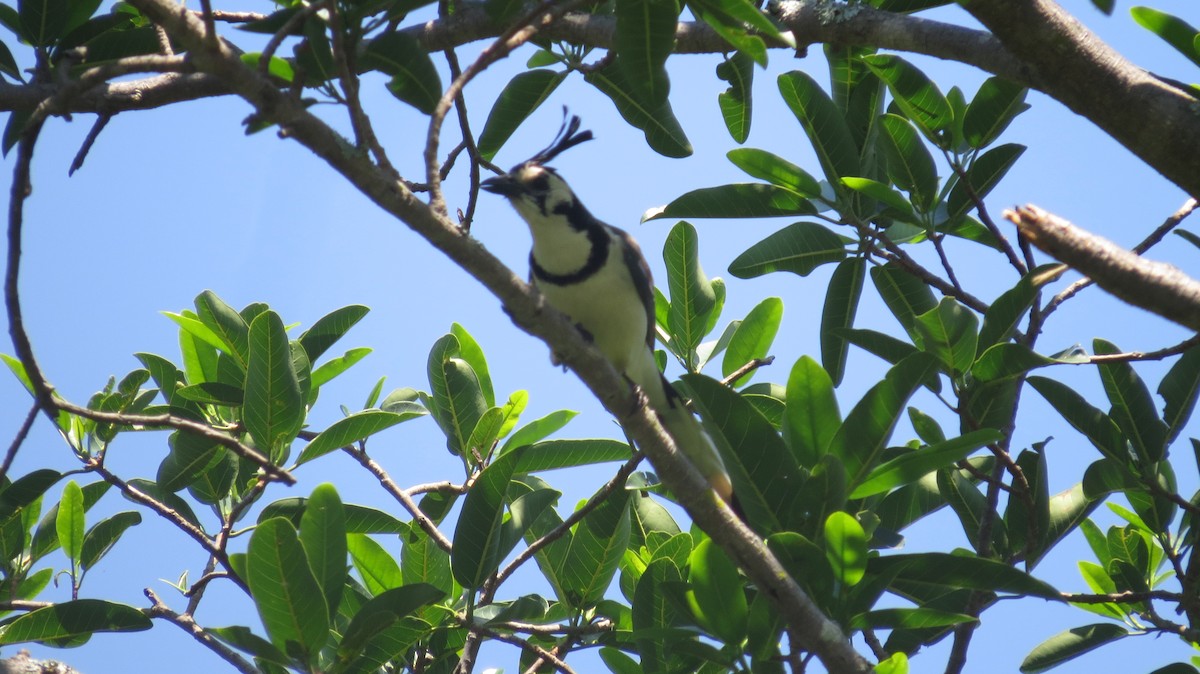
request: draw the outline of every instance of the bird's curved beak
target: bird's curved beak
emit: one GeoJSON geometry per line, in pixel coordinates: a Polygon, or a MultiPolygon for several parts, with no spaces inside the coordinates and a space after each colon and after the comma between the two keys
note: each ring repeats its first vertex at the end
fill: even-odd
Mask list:
{"type": "Polygon", "coordinates": [[[516,180],[509,174],[505,174],[483,180],[480,184],[481,188],[489,192],[507,197],[513,196],[519,192],[519,186],[516,180]]]}

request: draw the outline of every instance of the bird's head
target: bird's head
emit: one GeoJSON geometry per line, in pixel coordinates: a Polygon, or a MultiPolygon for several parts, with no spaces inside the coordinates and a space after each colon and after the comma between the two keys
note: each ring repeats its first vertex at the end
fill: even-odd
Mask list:
{"type": "Polygon", "coordinates": [[[593,138],[591,131],[578,132],[580,121],[576,115],[563,125],[552,144],[531,158],[513,167],[509,172],[485,180],[480,184],[484,190],[506,197],[526,220],[531,222],[535,219],[548,217],[556,213],[562,213],[578,204],[574,193],[558,173],[545,164],[567,149],[593,138]]]}

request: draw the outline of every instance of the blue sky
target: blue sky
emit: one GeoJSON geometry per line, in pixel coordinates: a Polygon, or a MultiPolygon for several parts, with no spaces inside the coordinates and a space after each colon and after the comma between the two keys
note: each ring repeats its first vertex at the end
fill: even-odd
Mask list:
{"type": "MultiPolygon", "coordinates": [[[[147,351],[178,359],[176,327],[158,312],[186,309],[201,290],[212,289],[234,306],[266,301],[288,322],[307,324],[345,304],[365,304],[373,310],[337,347],[371,346],[375,352],[324,392],[309,423],[318,428],[338,418],[340,404],[357,409],[378,377],[387,375],[389,387],[428,388],[424,365],[429,348],[455,321],[465,325],[486,350],[499,397],[519,388],[531,392],[526,421],[563,407],[582,411],[561,435],[619,437],[619,430],[575,378],[550,364],[546,347],[517,329],[488,293],[404,226],[385,215],[297,144],[266,132],[247,137],[240,129],[248,104],[229,97],[114,117],[80,172],[68,179],[67,169],[92,121],[90,116],[47,124],[34,162],[34,193],[27,203],[22,295],[33,346],[50,381],[72,400],[83,402],[110,377],[139,367],[131,353],[147,351]]],[[[719,116],[713,57],[672,57],[672,103],[696,150],[691,158],[673,161],[650,152],[638,131],[624,125],[607,99],[573,76],[496,157],[502,167],[519,162],[548,142],[567,103],[599,139],[567,153],[554,162],[594,214],[638,237],[661,285],[665,279],[660,249],[673,220],[638,224],[642,213],[691,189],[744,180],[723,155],[735,147],[719,116]]],[[[994,217],[1013,204],[1033,203],[1130,247],[1181,205],[1186,197],[1083,119],[1043,96],[1032,94],[1032,107],[1003,137],[1030,148],[987,202],[994,217]]],[[[829,268],[804,278],[781,273],[748,281],[731,280],[725,269],[738,253],[791,220],[696,221],[705,271],[730,281],[723,326],[769,295],[784,298],[784,323],[773,351],[778,360],[755,380],[782,382],[798,356],[819,354],[818,325],[829,268]]],[[[174,580],[186,569],[196,579],[205,557],[167,526],[147,516],[89,576],[82,594],[146,606],[141,588],[150,586],[176,609],[186,603],[159,579],[174,580]]],[[[179,674],[219,671],[225,665],[169,624],[140,635],[99,635],[83,648],[64,652],[34,646],[35,655],[63,660],[89,674],[168,667],[179,674]]],[[[1103,336],[1127,350],[1149,350],[1184,340],[1187,332],[1090,290],[1058,311],[1038,345],[1046,353],[1103,336]]],[[[1083,611],[1032,601],[1003,603],[985,614],[967,671],[1013,671],[1033,646],[1062,629],[1094,621],[1083,611]]],[[[767,148],[818,174],[817,164],[799,125],[779,99],[775,77],[800,68],[827,82],[825,64],[816,48],[804,61],[773,51],[768,71],[756,71],[754,127],[746,146],[767,148]]],[[[402,485],[462,476],[431,419],[396,426],[372,441],[371,450],[402,485]]],[[[1191,82],[1195,67],[1131,21],[1126,2],[1108,19],[1085,0],[1063,4],[1132,60],[1162,75],[1191,82]]],[[[1052,493],[1070,486],[1098,454],[1028,392],[1014,448],[1055,436],[1049,447],[1052,493]]],[[[426,118],[387,94],[380,79],[368,79],[364,92],[379,135],[402,174],[419,180],[426,118]]],[[[333,455],[300,469],[296,488],[273,487],[265,501],[306,494],[320,481],[333,481],[345,500],[399,511],[350,459],[333,455]]],[[[1142,637],[1121,642],[1060,668],[1060,672],[1145,671],[1189,656],[1180,641],[1142,637]]],[[[502,199],[483,194],[472,234],[524,276],[529,242],[526,229],[502,199]]],[[[962,283],[988,301],[1017,281],[1003,261],[958,244],[962,283]]],[[[165,436],[119,439],[109,461],[122,475],[152,477],[165,451],[165,436]]],[[[467,91],[471,120],[478,133],[500,88],[532,52],[529,47],[486,72],[467,91]]],[[[44,420],[39,420],[14,468],[72,467],[70,453],[44,420]]],[[[236,592],[214,586],[197,616],[204,625],[257,624],[251,604],[236,592]]],[[[1037,575],[1066,591],[1084,591],[1074,562],[1088,554],[1076,535],[1042,562],[1037,575]]],[[[907,552],[967,544],[958,523],[946,512],[908,532],[907,552]]],[[[880,360],[853,349],[839,399],[846,410],[885,372],[880,360]]],[[[590,494],[612,470],[603,468],[551,473],[545,477],[564,492],[561,509],[590,494]]],[[[0,377],[0,442],[14,435],[30,402],[15,380],[0,377]]],[[[913,57],[945,89],[957,84],[971,96],[984,75],[954,64],[913,57]]],[[[1086,391],[1093,404],[1103,405],[1094,367],[1063,368],[1049,374],[1086,391]]],[[[869,289],[859,309],[860,326],[895,332],[897,324],[869,289]]],[[[1151,256],[1195,271],[1198,250],[1171,236],[1151,256]]],[[[948,650],[944,643],[914,660],[915,671],[941,670],[948,650]]],[[[1187,454],[1175,458],[1182,494],[1196,488],[1195,468],[1187,454]]],[[[451,209],[466,205],[462,165],[446,186],[451,209]]],[[[514,650],[490,649],[480,663],[515,670],[514,650]]],[[[1155,8],[1198,20],[1190,2],[1162,0],[1155,8]]],[[[109,493],[89,518],[133,507],[109,493]]],[[[1138,371],[1155,388],[1164,368],[1150,363],[1138,371]]],[[[963,22],[964,12],[950,7],[935,15],[963,22]]],[[[326,105],[322,113],[345,129],[339,110],[326,105]]],[[[49,599],[67,599],[66,586],[46,591],[49,599]]],[[[937,414],[936,402],[917,399],[914,405],[937,414]]],[[[458,141],[450,121],[443,149],[458,141]]],[[[893,440],[899,444],[913,435],[902,426],[893,440]]],[[[1113,520],[1101,508],[1096,517],[1105,526],[1113,520]]],[[[223,9],[269,9],[263,4],[223,9]]]]}

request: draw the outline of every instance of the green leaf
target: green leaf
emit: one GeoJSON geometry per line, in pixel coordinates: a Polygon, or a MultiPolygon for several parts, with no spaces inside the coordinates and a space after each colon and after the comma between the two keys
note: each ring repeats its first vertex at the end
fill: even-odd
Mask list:
{"type": "Polygon", "coordinates": [[[917,316],[913,327],[922,340],[917,344],[924,351],[934,356],[944,364],[948,370],[956,374],[968,372],[975,360],[978,335],[978,320],[974,313],[962,306],[952,298],[943,298],[936,308],[917,316]]]}
{"type": "Polygon", "coordinates": [[[447,447],[456,455],[467,456],[470,435],[487,408],[478,377],[466,360],[458,357],[459,347],[457,338],[451,333],[439,339],[431,349],[428,361],[428,372],[432,393],[429,405],[435,419],[447,438],[447,447]]]}
{"type": "Polygon", "coordinates": [[[315,363],[324,353],[369,312],[369,308],[361,305],[349,305],[333,311],[319,319],[299,337],[299,341],[308,356],[310,362],[315,363]]]}
{"type": "Polygon", "coordinates": [[[937,303],[930,288],[911,274],[890,262],[884,266],[871,267],[871,277],[882,299],[900,323],[914,340],[919,340],[921,335],[916,326],[918,317],[935,309],[937,303]]]}
{"type": "Polygon", "coordinates": [[[0,644],[10,644],[30,642],[50,642],[85,637],[97,632],[129,632],[149,630],[152,626],[150,619],[140,610],[131,606],[94,599],[80,599],[59,603],[29,612],[0,627],[0,644]]]}
{"type": "Polygon", "coordinates": [[[1150,7],[1136,6],[1129,10],[1133,18],[1140,25],[1161,38],[1187,58],[1195,65],[1200,66],[1200,56],[1193,43],[1198,32],[1196,28],[1183,19],[1150,7]]]}
{"type": "Polygon", "coordinates": [[[985,313],[979,337],[979,352],[984,352],[991,346],[1008,340],[1014,333],[1018,324],[1036,298],[1038,289],[1047,284],[1060,278],[1067,268],[1064,264],[1054,263],[1036,267],[1020,279],[1014,287],[1003,293],[990,305],[985,313]]]}
{"type": "Polygon", "coordinates": [[[389,32],[372,39],[359,59],[359,65],[368,69],[378,70],[392,77],[387,87],[393,95],[425,114],[432,114],[442,95],[443,88],[441,79],[431,59],[416,38],[401,32],[389,32]]]}
{"type": "Polygon", "coordinates": [[[1200,393],[1200,347],[1193,347],[1184,352],[1159,383],[1157,391],[1164,401],[1163,419],[1168,428],[1166,441],[1168,445],[1177,438],[1191,416],[1200,393]]]}
{"type": "Polygon", "coordinates": [[[643,221],[667,217],[690,218],[757,218],[816,214],[816,208],[806,199],[791,190],[758,183],[736,183],[722,186],[693,190],[682,195],[664,206],[648,210],[643,216],[643,221]]]}
{"type": "Polygon", "coordinates": [[[900,193],[885,183],[865,178],[853,177],[842,177],[841,181],[842,185],[861,195],[877,201],[884,208],[884,212],[894,214],[905,222],[916,221],[912,206],[900,193]]]}
{"type": "Polygon", "coordinates": [[[338,655],[340,659],[349,660],[363,652],[369,642],[406,616],[410,615],[418,609],[442,599],[445,595],[443,591],[424,583],[413,583],[388,590],[372,598],[362,605],[350,621],[338,646],[338,655]]]}
{"type": "Polygon", "coordinates": [[[570,605],[577,608],[587,608],[593,606],[602,599],[610,584],[630,540],[631,524],[629,503],[632,493],[627,490],[620,490],[611,494],[577,526],[562,564],[561,577],[570,605]]]}
{"type": "Polygon", "coordinates": [[[372,596],[378,596],[389,590],[403,585],[402,572],[394,557],[385,550],[378,542],[366,535],[356,533],[347,535],[347,549],[352,561],[362,580],[362,584],[372,596]]]}
{"type": "MultiPolygon", "coordinates": [[[[992,148],[975,159],[967,173],[968,182],[972,191],[977,198],[982,200],[1008,171],[1025,150],[1025,146],[1014,144],[1004,144],[992,148]]],[[[952,188],[947,201],[949,221],[955,221],[974,208],[975,204],[961,179],[952,188]]]]}
{"type": "Polygon", "coordinates": [[[770,152],[753,148],[738,148],[728,152],[727,157],[736,166],[752,177],[767,181],[773,185],[790,190],[806,198],[812,198],[821,196],[821,187],[815,178],[798,166],[770,152]]]}
{"type": "Polygon", "coordinates": [[[639,655],[642,671],[649,673],[666,671],[665,662],[669,654],[662,639],[651,636],[660,630],[678,625],[681,617],[681,611],[668,595],[668,589],[681,583],[683,579],[679,569],[669,558],[659,558],[650,563],[637,581],[631,603],[631,620],[639,655]]]}
{"type": "Polygon", "coordinates": [[[10,114],[3,133],[2,141],[0,141],[0,152],[6,157],[10,150],[16,146],[21,139],[27,124],[32,114],[33,110],[15,110],[10,114]]]}
{"type": "Polygon", "coordinates": [[[802,125],[812,144],[828,182],[833,185],[840,185],[840,177],[861,175],[861,171],[857,148],[843,115],[811,76],[800,71],[794,71],[780,76],[778,80],[779,87],[785,101],[802,125]]]}
{"type": "MultiPolygon", "coordinates": [[[[307,662],[314,663],[319,652],[329,638],[329,616],[322,591],[308,561],[305,551],[291,523],[281,518],[272,518],[258,525],[250,539],[247,551],[247,581],[260,617],[273,644],[285,653],[297,648],[303,653],[307,662]]],[[[254,328],[261,317],[252,324],[252,345],[254,328]]]]}
{"type": "Polygon", "coordinates": [[[868,555],[866,535],[862,527],[854,517],[844,512],[831,513],[824,523],[824,532],[825,552],[837,582],[846,587],[857,585],[862,579],[866,571],[868,555]]]}
{"type": "Polygon", "coordinates": [[[204,628],[222,641],[263,661],[285,667],[293,664],[290,658],[268,641],[251,632],[249,628],[244,626],[231,626],[227,627],[204,628]]]}
{"type": "Polygon", "coordinates": [[[914,206],[923,212],[930,211],[937,193],[937,175],[932,156],[910,121],[895,114],[884,114],[880,122],[885,133],[879,134],[879,143],[886,158],[888,176],[899,187],[909,192],[914,206]]]}
{"type": "Polygon", "coordinates": [[[341,356],[332,358],[311,372],[311,387],[314,392],[325,384],[344,372],[371,353],[373,349],[365,347],[349,349],[341,356]]]}
{"type": "Polygon", "coordinates": [[[200,476],[208,467],[212,465],[226,452],[226,448],[209,438],[184,431],[177,431],[169,437],[170,452],[160,465],[156,477],[156,482],[160,488],[169,492],[177,492],[188,486],[200,476]]]}
{"type": "Polygon", "coordinates": [[[634,92],[634,86],[628,81],[620,64],[614,61],[602,68],[591,71],[585,75],[585,80],[611,99],[622,117],[630,125],[643,131],[647,144],[655,151],[665,156],[678,158],[689,156],[693,153],[691,144],[675,116],[667,100],[655,104],[643,101],[634,92]]]}
{"type": "Polygon", "coordinates": [[[567,73],[538,69],[517,74],[506,85],[493,105],[477,143],[480,154],[487,160],[492,160],[515,131],[550,95],[565,78],[567,73]]]}
{"type": "Polygon", "coordinates": [[[278,458],[300,429],[305,417],[305,407],[296,373],[292,367],[291,350],[282,321],[274,311],[268,311],[256,317],[249,328],[250,349],[246,376],[245,399],[243,411],[246,428],[259,448],[273,458],[278,458]]]}
{"type": "Polygon", "coordinates": [[[936,363],[932,357],[922,353],[909,356],[890,369],[884,379],[869,390],[848,414],[830,444],[829,452],[841,460],[849,477],[848,483],[852,490],[874,469],[908,399],[936,368],[936,363]]]}
{"type": "MultiPolygon", "coordinates": [[[[409,531],[409,527],[393,516],[383,511],[359,505],[343,504],[346,530],[350,533],[361,534],[401,534],[409,531]]],[[[296,525],[300,525],[307,502],[306,498],[294,497],[279,500],[267,505],[256,520],[260,523],[275,517],[284,517],[296,525]]]]}
{"type": "Polygon", "coordinates": [[[115,544],[126,530],[141,523],[142,518],[140,513],[132,511],[124,511],[116,514],[99,522],[89,530],[83,539],[80,556],[80,566],[86,570],[92,568],[115,544]]]}
{"type": "Polygon", "coordinates": [[[987,382],[1013,378],[1035,369],[1056,364],[1078,364],[1088,362],[1088,358],[1084,353],[1071,352],[1063,356],[1049,357],[1038,354],[1022,344],[1014,343],[1001,343],[993,346],[985,351],[971,368],[971,375],[981,382],[987,382]]]}
{"type": "Polygon", "coordinates": [[[775,271],[789,271],[805,277],[822,264],[838,262],[846,257],[845,241],[839,236],[820,224],[807,222],[799,222],[785,227],[750,247],[730,263],[729,272],[739,278],[751,278],[775,271]]]}
{"type": "Polygon", "coordinates": [[[401,577],[407,586],[416,583],[426,583],[448,593],[453,590],[453,578],[451,570],[449,554],[437,544],[433,540],[425,531],[418,527],[414,528],[402,538],[403,546],[401,553],[401,577]]]}
{"type": "Polygon", "coordinates": [[[467,362],[478,379],[481,392],[488,407],[492,407],[496,405],[492,381],[486,359],[482,348],[470,333],[462,325],[452,322],[451,331],[458,341],[458,351],[457,355],[467,362]]]}
{"type": "MultiPolygon", "coordinates": [[[[1144,465],[1155,463],[1163,459],[1166,451],[1167,427],[1159,417],[1147,386],[1127,362],[1102,362],[1098,367],[1107,396],[1112,406],[1111,416],[1131,444],[1144,465]]],[[[1120,353],[1119,349],[1112,343],[1098,338],[1092,343],[1096,355],[1106,355],[1120,353]]]]}
{"type": "Polygon", "coordinates": [[[556,439],[537,443],[530,445],[518,445],[513,448],[526,447],[515,468],[516,473],[529,473],[594,464],[628,460],[633,455],[627,443],[609,439],[556,439]]]}
{"type": "Polygon", "coordinates": [[[719,382],[705,376],[688,374],[683,377],[683,381],[719,449],[748,522],[761,531],[774,532],[797,525],[803,514],[795,511],[793,504],[804,481],[804,476],[794,456],[768,421],[754,409],[747,400],[719,382]]]}
{"type": "Polygon", "coordinates": [[[1028,89],[1009,80],[999,77],[991,77],[983,83],[966,110],[962,124],[965,139],[972,148],[979,149],[991,144],[1008,126],[1017,115],[1030,107],[1024,102],[1028,89]]]}
{"type": "Polygon", "coordinates": [[[18,66],[8,46],[0,41],[0,72],[19,82],[23,82],[18,66]]]}
{"type": "Polygon", "coordinates": [[[617,56],[617,62],[636,97],[650,105],[660,105],[667,101],[670,85],[665,63],[674,48],[676,26],[680,11],[677,0],[616,0],[615,7],[616,23],[613,46],[617,56]]]}
{"type": "Polygon", "coordinates": [[[425,413],[420,406],[412,405],[411,411],[402,414],[376,409],[363,410],[339,420],[323,431],[304,448],[296,462],[298,466],[337,449],[354,444],[399,423],[421,416],[425,413]]]}
{"type": "Polygon", "coordinates": [[[1106,15],[1111,16],[1115,6],[1115,0],[1092,0],[1092,4],[1106,15]]]}
{"type": "Polygon", "coordinates": [[[194,385],[180,387],[175,391],[181,398],[203,404],[221,405],[232,407],[240,407],[244,402],[244,392],[240,387],[219,382],[203,382],[194,385]]]}
{"type": "Polygon", "coordinates": [[[898,56],[881,54],[861,57],[867,66],[882,80],[886,83],[896,103],[903,113],[917,125],[930,141],[941,146],[945,145],[945,133],[953,122],[953,114],[945,97],[934,83],[922,71],[898,56]]]}
{"type": "Polygon", "coordinates": [[[896,608],[875,610],[855,616],[850,622],[851,629],[920,629],[934,627],[940,627],[978,621],[978,618],[965,614],[925,608],[909,609],[896,608]]]}
{"type": "Polygon", "coordinates": [[[305,507],[300,526],[299,539],[304,549],[304,553],[315,578],[323,593],[331,621],[336,617],[347,575],[347,531],[345,514],[341,500],[334,486],[324,482],[314,489],[305,507]]]}
{"type": "Polygon", "coordinates": [[[835,386],[841,383],[844,372],[849,343],[843,333],[853,325],[864,282],[866,270],[866,260],[860,256],[840,261],[833,273],[827,288],[822,314],[820,331],[822,363],[830,375],[835,386]]]}
{"type": "Polygon", "coordinates": [[[1124,439],[1119,428],[1112,418],[1088,404],[1084,398],[1067,386],[1054,380],[1036,376],[1027,378],[1027,382],[1047,400],[1069,424],[1086,437],[1102,454],[1124,465],[1128,465],[1130,458],[1124,439]]]}
{"type": "Polygon", "coordinates": [[[965,458],[978,449],[988,444],[998,442],[1003,438],[1003,433],[992,429],[983,429],[968,433],[959,437],[904,454],[874,468],[851,493],[850,498],[864,498],[888,491],[895,487],[911,483],[936,470],[948,467],[965,458]]]}
{"type": "Polygon", "coordinates": [[[873,557],[868,562],[868,574],[894,575],[896,579],[919,587],[934,588],[956,588],[1000,592],[1055,600],[1059,599],[1059,592],[1048,584],[1004,563],[965,554],[951,554],[931,552],[873,557]]]}
{"type": "Polygon", "coordinates": [[[454,533],[453,542],[452,568],[455,580],[465,588],[479,588],[501,563],[502,523],[505,511],[505,496],[512,478],[516,464],[523,450],[515,450],[497,459],[480,473],[468,492],[454,533]]]}
{"type": "MultiPolygon", "coordinates": [[[[268,62],[267,69],[268,76],[269,75],[289,83],[292,82],[295,76],[295,72],[290,62],[282,58],[273,55],[268,62]]],[[[242,53],[240,59],[247,66],[252,69],[258,69],[262,54],[260,52],[242,53]]]]}
{"type": "MultiPolygon", "coordinates": [[[[722,364],[722,376],[728,376],[741,367],[754,360],[766,357],[777,333],[783,315],[783,304],[781,298],[771,297],[765,299],[753,308],[740,323],[730,339],[722,364]]],[[[730,385],[734,388],[745,386],[753,376],[754,370],[730,385]]]]}
{"type": "Polygon", "coordinates": [[[734,140],[739,143],[745,142],[750,131],[752,115],[753,58],[739,51],[716,66],[716,74],[719,79],[729,83],[729,87],[723,92],[718,94],[718,103],[727,129],[734,140]]]}
{"type": "Polygon", "coordinates": [[[1020,667],[1021,672],[1027,674],[1046,671],[1063,663],[1106,644],[1128,636],[1129,632],[1123,626],[1112,623],[1099,623],[1073,628],[1058,634],[1043,642],[1027,655],[1020,667]]]}
{"type": "Polygon", "coordinates": [[[671,301],[668,316],[669,331],[677,352],[684,356],[687,368],[691,371],[695,368],[694,352],[707,332],[708,320],[716,305],[717,299],[712,285],[699,264],[698,238],[695,228],[689,223],[681,221],[672,228],[664,245],[663,256],[667,271],[667,278],[671,301]]]}
{"type": "Polygon", "coordinates": [[[807,468],[815,466],[828,449],[841,423],[841,415],[830,376],[816,361],[806,355],[795,362],[788,379],[786,390],[786,405],[783,422],[783,437],[801,465],[807,468]]]}
{"type": "Polygon", "coordinates": [[[59,543],[68,559],[76,566],[80,563],[85,530],[85,521],[82,490],[73,479],[64,488],[59,505],[56,526],[59,543]]]}
{"type": "Polygon", "coordinates": [[[50,46],[63,34],[67,27],[70,16],[70,3],[66,0],[18,0],[18,12],[21,28],[20,36],[34,46],[50,46]]]}
{"type": "Polygon", "coordinates": [[[688,602],[700,624],[706,626],[716,637],[728,643],[739,644],[746,640],[748,625],[748,606],[742,580],[737,568],[721,549],[706,537],[692,551],[689,557],[689,585],[688,602]]]}

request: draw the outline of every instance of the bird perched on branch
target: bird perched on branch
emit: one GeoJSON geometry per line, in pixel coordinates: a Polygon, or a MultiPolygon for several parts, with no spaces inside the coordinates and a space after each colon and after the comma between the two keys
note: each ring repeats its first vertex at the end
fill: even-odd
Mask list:
{"type": "Polygon", "coordinates": [[[626,232],[595,219],[555,170],[544,165],[564,151],[593,138],[591,131],[579,132],[580,119],[572,116],[551,145],[507,173],[482,181],[482,189],[506,197],[530,227],[533,241],[530,257],[531,280],[555,309],[567,315],[625,377],[639,387],[680,450],[686,455],[722,498],[733,504],[732,484],[713,441],[685,405],[685,401],[660,373],[653,353],[655,330],[653,284],[648,266],[636,242],[626,232]]]}

